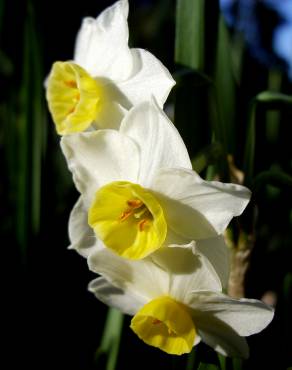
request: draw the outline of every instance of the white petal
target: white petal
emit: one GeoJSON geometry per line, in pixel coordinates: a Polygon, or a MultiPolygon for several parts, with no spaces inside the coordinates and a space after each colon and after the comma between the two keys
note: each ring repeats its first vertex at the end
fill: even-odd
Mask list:
{"type": "MultiPolygon", "coordinates": [[[[178,235],[183,239],[190,241],[193,240],[197,241],[201,239],[219,236],[216,231],[204,216],[200,212],[184,203],[179,200],[173,199],[161,193],[156,191],[156,189],[163,191],[160,181],[160,175],[159,173],[150,188],[159,202],[163,209],[165,218],[168,226],[169,232],[177,236],[176,239],[179,239],[178,235]]],[[[168,184],[170,188],[175,187],[180,188],[181,184],[178,178],[172,179],[175,183],[168,184]]],[[[166,183],[163,182],[165,192],[167,193],[166,183]]],[[[163,179],[164,182],[165,177],[163,179]]]]}
{"type": "Polygon", "coordinates": [[[191,239],[186,238],[179,234],[178,234],[169,227],[168,226],[166,238],[164,244],[165,247],[184,247],[190,244],[191,243],[193,243],[194,242],[189,240],[191,239]]]}
{"type": "Polygon", "coordinates": [[[198,240],[196,244],[196,250],[206,256],[214,268],[220,279],[224,290],[227,286],[229,277],[230,267],[230,252],[222,236],[218,236],[213,238],[198,240]]]}
{"type": "MultiPolygon", "coordinates": [[[[120,126],[122,119],[126,116],[127,110],[118,102],[119,98],[118,94],[115,96],[111,96],[108,94],[106,99],[101,103],[98,115],[96,119],[93,123],[93,127],[104,129],[113,129],[118,130],[120,126]]],[[[112,86],[109,83],[106,87],[112,86]]]]}
{"type": "MultiPolygon", "coordinates": [[[[191,239],[198,239],[215,236],[214,234],[204,235],[207,230],[198,230],[207,221],[218,234],[222,234],[233,217],[241,214],[249,202],[251,192],[246,188],[242,186],[233,184],[227,184],[214,181],[210,182],[202,180],[194,171],[183,169],[161,169],[154,182],[153,189],[186,206],[185,215],[184,219],[191,216],[192,210],[194,210],[194,217],[184,226],[183,236],[186,231],[191,239]],[[196,222],[203,224],[196,228],[196,222]],[[191,220],[194,220],[192,230],[191,227],[191,220]]],[[[177,231],[177,225],[174,229],[177,231]]]]}
{"type": "Polygon", "coordinates": [[[197,318],[206,317],[206,321],[212,317],[224,322],[235,330],[239,335],[244,336],[252,335],[261,331],[270,323],[274,315],[274,309],[260,301],[252,299],[234,299],[223,294],[212,292],[194,292],[190,293],[189,304],[197,313],[197,318]]]}
{"type": "MultiPolygon", "coordinates": [[[[240,336],[231,328],[223,322],[219,322],[221,321],[211,318],[207,323],[203,323],[209,328],[205,330],[203,329],[198,329],[198,332],[201,338],[201,340],[210,346],[216,351],[226,356],[235,357],[240,357],[245,359],[249,357],[249,350],[247,342],[245,338],[240,336]]],[[[196,327],[196,321],[195,324],[196,327]]]]}
{"type": "Polygon", "coordinates": [[[70,249],[74,249],[83,256],[87,258],[91,252],[97,248],[97,241],[94,233],[92,228],[88,224],[88,212],[86,211],[82,197],[79,197],[70,214],[69,221],[69,237],[71,245],[69,247],[70,249]]]}
{"type": "Polygon", "coordinates": [[[153,263],[151,259],[147,258],[135,261],[122,258],[118,256],[105,247],[104,249],[90,255],[88,263],[90,270],[103,276],[112,284],[118,288],[122,289],[127,294],[133,294],[143,300],[147,301],[169,293],[169,275],[159,267],[153,263]]]}
{"type": "Polygon", "coordinates": [[[77,188],[83,196],[86,208],[89,207],[95,193],[99,187],[113,181],[124,180],[133,182],[137,182],[137,178],[139,169],[139,151],[137,146],[134,141],[114,130],[98,130],[100,131],[89,132],[64,136],[61,141],[61,146],[67,161],[69,168],[73,174],[73,179],[77,188]]]}
{"type": "Polygon", "coordinates": [[[174,298],[181,302],[188,304],[187,300],[190,292],[197,290],[204,290],[221,291],[222,287],[218,276],[209,262],[204,256],[194,252],[194,243],[191,243],[183,248],[181,247],[163,248],[152,255],[153,261],[168,273],[170,277],[170,281],[169,294],[174,298]]]}
{"type": "Polygon", "coordinates": [[[155,97],[160,107],[162,108],[175,82],[167,69],[156,57],[146,50],[140,49],[131,49],[133,61],[133,71],[131,76],[126,80],[117,84],[119,88],[127,97],[132,104],[135,105],[139,103],[150,99],[152,95],[155,97]]]}
{"type": "Polygon", "coordinates": [[[180,167],[191,168],[191,164],[187,150],[184,143],[177,130],[161,109],[160,109],[152,98],[151,101],[142,103],[132,109],[121,123],[120,132],[134,139],[140,148],[141,155],[139,183],[147,187],[151,182],[153,177],[159,168],[166,167],[180,167]]]}
{"type": "Polygon", "coordinates": [[[193,309],[191,311],[195,326],[197,329],[202,341],[209,345],[218,352],[226,356],[248,358],[249,354],[249,349],[245,338],[239,335],[237,331],[227,323],[210,312],[209,313],[206,306],[206,311],[203,302],[199,305],[199,301],[204,301],[204,298],[210,296],[211,298],[215,294],[211,292],[194,292],[193,296],[193,304],[189,303],[193,309]]]}
{"type": "Polygon", "coordinates": [[[128,26],[127,22],[128,10],[128,0],[121,0],[104,10],[96,19],[88,18],[84,19],[76,40],[74,60],[89,72],[92,76],[97,77],[101,76],[120,81],[124,80],[132,73],[133,65],[133,59],[132,54],[128,46],[128,26]]]}
{"type": "Polygon", "coordinates": [[[127,293],[111,284],[103,277],[100,277],[92,281],[91,281],[88,287],[89,291],[93,293],[98,299],[109,306],[117,309],[126,314],[135,315],[142,306],[148,302],[140,299],[142,297],[138,297],[133,294],[127,293]]]}

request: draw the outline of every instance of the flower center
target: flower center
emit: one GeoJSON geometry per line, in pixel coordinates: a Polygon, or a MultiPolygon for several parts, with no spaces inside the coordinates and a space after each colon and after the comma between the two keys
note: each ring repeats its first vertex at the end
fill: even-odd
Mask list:
{"type": "Polygon", "coordinates": [[[186,306],[176,301],[170,297],[165,296],[154,299],[142,307],[133,318],[131,322],[131,329],[146,343],[155,347],[157,347],[170,354],[180,355],[191,351],[194,344],[196,333],[195,326],[186,306]]]}
{"type": "Polygon", "coordinates": [[[143,188],[139,185],[128,182],[117,181],[106,185],[98,190],[95,195],[95,198],[90,208],[88,221],[98,237],[104,242],[105,246],[111,249],[116,253],[124,257],[132,259],[139,259],[143,258],[161,247],[166,237],[167,227],[162,208],[152,193],[148,190],[143,188]]]}
{"type": "Polygon", "coordinates": [[[48,80],[47,97],[49,108],[53,118],[58,133],[63,135],[82,131],[88,128],[95,119],[99,109],[100,99],[102,95],[102,89],[97,83],[83,68],[76,64],[71,62],[56,62],[53,66],[48,80]]]}
{"type": "Polygon", "coordinates": [[[127,200],[127,208],[121,214],[119,218],[121,222],[126,221],[129,217],[133,217],[133,221],[136,221],[139,231],[143,231],[147,229],[150,225],[153,220],[153,217],[151,213],[145,204],[139,199],[129,199],[131,200],[127,200]]]}

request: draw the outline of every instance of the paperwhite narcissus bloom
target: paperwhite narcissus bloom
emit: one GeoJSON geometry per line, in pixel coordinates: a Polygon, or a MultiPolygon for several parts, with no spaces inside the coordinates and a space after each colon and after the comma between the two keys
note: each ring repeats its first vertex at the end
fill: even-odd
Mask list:
{"type": "Polygon", "coordinates": [[[222,234],[232,217],[240,214],[248,203],[250,194],[249,190],[241,186],[216,182],[205,182],[192,170],[186,149],[177,131],[161,110],[152,101],[133,108],[121,123],[120,131],[106,130],[67,136],[62,138],[62,148],[77,187],[81,193],[86,209],[90,208],[88,221],[105,245],[124,257],[136,259],[145,257],[165,244],[187,244],[191,241],[211,238],[222,234]],[[122,245],[121,240],[127,241],[122,245]]]}
{"type": "Polygon", "coordinates": [[[74,60],[54,63],[47,82],[47,98],[50,110],[58,133],[62,135],[83,131],[92,125],[97,128],[118,128],[125,111],[137,104],[154,96],[162,107],[174,83],[170,74],[160,61],[144,49],[130,49],[128,45],[128,0],[121,0],[102,12],[96,19],[90,18],[84,19],[76,41],[74,60]]]}
{"type": "MultiPolygon", "coordinates": [[[[69,222],[69,232],[70,244],[69,249],[74,249],[81,255],[86,258],[87,258],[98,250],[105,248],[105,245],[98,239],[97,239],[93,230],[88,224],[88,213],[84,206],[84,203],[81,196],[71,211],[69,222]]],[[[188,247],[195,246],[196,251],[200,252],[208,258],[220,279],[223,288],[227,288],[230,266],[230,259],[229,250],[226,245],[223,236],[211,237],[213,238],[204,239],[189,243],[188,247]]]]}
{"type": "Polygon", "coordinates": [[[164,249],[140,261],[128,261],[117,256],[105,249],[96,252],[88,258],[90,270],[103,275],[90,283],[89,288],[101,301],[126,313],[134,316],[131,322],[131,328],[145,343],[159,348],[167,353],[179,355],[190,352],[193,346],[201,340],[224,355],[248,358],[248,347],[244,337],[258,332],[264,329],[273,318],[273,309],[259,301],[250,299],[233,299],[221,293],[221,284],[206,258],[193,252],[190,248],[182,248],[174,247],[164,249]]]}
{"type": "MultiPolygon", "coordinates": [[[[74,248],[88,250],[95,242],[93,233],[88,232],[87,221],[87,213],[89,209],[89,222],[98,238],[109,248],[123,257],[134,259],[143,258],[163,246],[174,245],[186,245],[195,240],[199,246],[208,251],[218,245],[222,261],[222,268],[217,273],[226,281],[228,273],[227,252],[221,235],[227,226],[232,217],[241,214],[249,200],[250,194],[249,190],[239,185],[203,181],[192,169],[188,154],[184,144],[176,129],[153,100],[134,107],[123,120],[119,131],[103,130],[62,137],[61,145],[77,188],[82,195],[71,215],[69,227],[70,235],[74,248]]],[[[211,260],[217,256],[216,251],[207,254],[211,260]]]]}

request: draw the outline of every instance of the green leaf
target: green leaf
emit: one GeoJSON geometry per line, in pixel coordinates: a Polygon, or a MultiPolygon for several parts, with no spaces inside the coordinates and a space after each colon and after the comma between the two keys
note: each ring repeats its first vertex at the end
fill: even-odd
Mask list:
{"type": "Polygon", "coordinates": [[[204,70],[204,62],[204,0],[177,0],[176,19],[175,53],[175,62],[191,68],[204,70]]]}
{"type": "Polygon", "coordinates": [[[29,240],[39,232],[40,224],[40,203],[41,181],[41,160],[43,152],[44,140],[45,121],[44,117],[46,116],[43,99],[43,77],[40,43],[37,37],[38,33],[36,28],[33,7],[28,3],[23,35],[23,63],[22,80],[19,93],[19,114],[17,118],[17,126],[15,134],[17,138],[17,146],[15,149],[17,152],[17,206],[16,223],[17,239],[22,250],[24,260],[29,240]]]}
{"type": "Polygon", "coordinates": [[[258,174],[255,178],[253,184],[253,190],[255,191],[259,191],[263,186],[267,185],[271,185],[282,188],[283,187],[292,187],[292,176],[288,174],[283,171],[277,170],[267,170],[269,171],[264,171],[258,174]]]}
{"type": "Polygon", "coordinates": [[[228,31],[225,24],[222,16],[219,17],[218,34],[217,51],[215,67],[215,81],[218,106],[220,110],[220,114],[222,118],[223,126],[220,130],[224,130],[224,134],[226,143],[226,151],[229,153],[234,153],[236,140],[235,133],[235,111],[236,103],[235,99],[236,95],[235,88],[235,82],[233,74],[233,69],[231,55],[231,48],[228,31]]]}
{"type": "Polygon", "coordinates": [[[29,128],[30,122],[29,118],[30,114],[30,45],[29,24],[30,22],[29,15],[27,15],[24,26],[23,41],[23,59],[22,80],[19,93],[20,108],[20,112],[17,117],[17,128],[15,133],[17,137],[17,180],[17,195],[16,232],[16,236],[21,249],[23,259],[25,260],[28,243],[30,224],[30,202],[29,198],[30,180],[29,149],[30,151],[29,136],[29,128]]]}
{"type": "Polygon", "coordinates": [[[256,101],[261,103],[265,103],[268,108],[273,109],[280,109],[283,107],[287,107],[292,109],[292,96],[281,93],[269,91],[263,91],[256,96],[256,101]]]}
{"type": "Polygon", "coordinates": [[[226,370],[226,356],[223,355],[219,353],[217,353],[218,358],[220,365],[220,370],[226,370]]]}
{"type": "Polygon", "coordinates": [[[6,78],[12,76],[13,72],[13,66],[12,62],[4,52],[0,49],[0,74],[1,76],[5,76],[6,78]]]}
{"type": "Polygon", "coordinates": [[[210,129],[206,123],[207,113],[207,106],[206,102],[208,97],[208,87],[211,81],[203,75],[193,71],[184,69],[177,77],[178,83],[175,89],[175,113],[174,121],[189,151],[190,156],[192,157],[210,143],[210,129]]]}
{"type": "Polygon", "coordinates": [[[255,149],[256,143],[257,127],[257,109],[259,105],[266,110],[277,110],[288,109],[292,111],[292,97],[288,95],[280,93],[268,91],[263,91],[256,96],[252,101],[250,105],[248,122],[247,129],[247,137],[245,145],[244,159],[244,163],[243,167],[245,175],[245,185],[251,186],[254,173],[255,149]]]}
{"type": "Polygon", "coordinates": [[[221,370],[218,368],[219,367],[213,364],[210,364],[201,362],[198,368],[198,370],[221,370]]]}
{"type": "Polygon", "coordinates": [[[29,38],[30,42],[31,62],[31,76],[30,87],[33,93],[31,103],[31,155],[30,159],[31,163],[31,229],[33,234],[38,234],[40,227],[40,215],[41,193],[41,176],[42,158],[44,153],[46,128],[46,115],[44,103],[44,89],[43,84],[44,78],[44,74],[42,69],[43,63],[41,55],[42,55],[41,44],[36,31],[33,10],[32,11],[29,38]]]}
{"type": "Polygon", "coordinates": [[[213,141],[219,142],[222,147],[222,160],[216,164],[217,172],[220,176],[220,181],[229,181],[229,169],[227,159],[227,152],[228,154],[227,145],[227,135],[226,128],[222,119],[221,111],[220,111],[218,98],[217,93],[215,87],[209,89],[208,100],[208,110],[209,120],[211,124],[213,131],[213,141]]]}
{"type": "Polygon", "coordinates": [[[195,363],[196,359],[196,347],[193,347],[191,352],[188,356],[186,367],[186,370],[193,370],[194,368],[195,363]]]}
{"type": "Polygon", "coordinates": [[[245,183],[247,186],[251,186],[254,169],[255,152],[256,134],[256,101],[253,101],[249,109],[248,121],[247,130],[247,136],[245,144],[244,160],[243,169],[245,176],[245,183]]]}
{"type": "Polygon", "coordinates": [[[212,143],[212,144],[205,148],[192,159],[192,163],[193,169],[194,170],[198,173],[202,172],[205,168],[212,164],[216,163],[220,160],[222,159],[223,153],[223,149],[221,144],[217,142],[212,143]]]}
{"type": "Polygon", "coordinates": [[[242,370],[243,363],[242,359],[238,358],[233,358],[232,360],[233,370],[242,370]]]}
{"type": "Polygon", "coordinates": [[[122,330],[124,315],[120,312],[113,308],[109,308],[108,311],[105,325],[102,338],[101,343],[95,354],[95,362],[97,366],[106,370],[115,370],[118,356],[120,341],[122,330]]]}
{"type": "Polygon", "coordinates": [[[194,70],[190,68],[186,67],[183,67],[176,71],[173,75],[174,80],[175,78],[176,84],[174,87],[174,89],[181,86],[182,85],[186,85],[190,87],[205,87],[209,85],[213,85],[213,80],[208,76],[204,73],[200,71],[194,70]]]}
{"type": "Polygon", "coordinates": [[[292,303],[290,302],[289,302],[292,292],[292,273],[290,272],[288,272],[285,276],[283,282],[283,294],[285,302],[285,303],[287,306],[291,306],[292,303]]]}
{"type": "Polygon", "coordinates": [[[0,37],[1,35],[3,23],[4,14],[5,6],[5,0],[0,0],[0,37]]]}

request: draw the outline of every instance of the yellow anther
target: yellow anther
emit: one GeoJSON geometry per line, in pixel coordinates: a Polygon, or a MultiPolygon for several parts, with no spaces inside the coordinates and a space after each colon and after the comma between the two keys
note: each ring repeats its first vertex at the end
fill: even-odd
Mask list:
{"type": "Polygon", "coordinates": [[[64,84],[68,87],[73,88],[77,88],[77,84],[76,81],[72,80],[68,80],[70,81],[64,81],[64,84]]]}
{"type": "Polygon", "coordinates": [[[133,200],[128,200],[127,203],[130,207],[136,209],[136,208],[140,208],[143,204],[143,202],[139,199],[131,199],[133,200]]]}
{"type": "Polygon", "coordinates": [[[138,223],[138,227],[141,232],[145,230],[149,225],[149,221],[148,219],[144,219],[142,220],[138,223]]]}
{"type": "Polygon", "coordinates": [[[118,218],[122,221],[123,221],[125,220],[133,214],[133,211],[132,210],[129,210],[122,212],[121,216],[118,218]]]}

